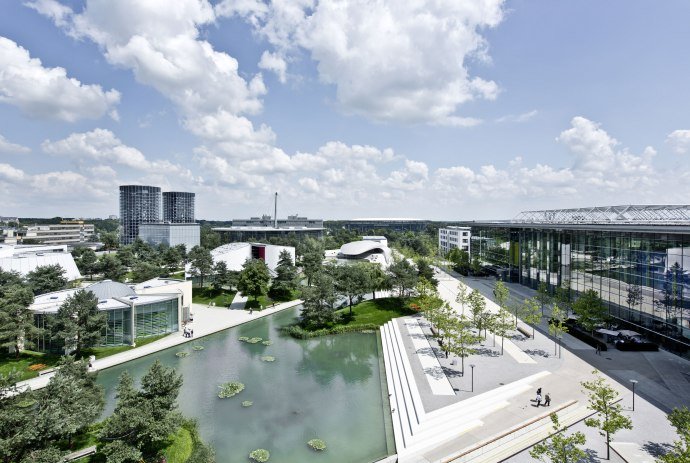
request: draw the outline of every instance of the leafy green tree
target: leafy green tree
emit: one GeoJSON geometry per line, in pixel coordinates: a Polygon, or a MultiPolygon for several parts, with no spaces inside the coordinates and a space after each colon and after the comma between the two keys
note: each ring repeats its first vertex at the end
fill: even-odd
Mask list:
{"type": "Polygon", "coordinates": [[[92,249],[88,248],[77,248],[82,249],[79,255],[75,260],[75,262],[79,269],[81,273],[87,275],[91,279],[93,279],[93,275],[97,270],[98,258],[96,254],[92,249]]]}
{"type": "Polygon", "coordinates": [[[313,277],[312,286],[308,286],[303,289],[303,308],[300,315],[300,324],[306,328],[321,328],[330,324],[336,321],[335,304],[337,298],[333,278],[324,271],[316,273],[313,277]]]}
{"type": "Polygon", "coordinates": [[[586,426],[597,428],[602,436],[606,439],[607,454],[606,458],[610,460],[610,443],[613,435],[617,432],[623,429],[632,429],[632,421],[622,413],[622,407],[620,403],[615,400],[619,397],[619,393],[607,383],[597,370],[593,370],[595,377],[592,381],[582,382],[581,384],[586,391],[588,398],[588,408],[597,414],[596,416],[584,420],[586,426]]]}
{"type": "Polygon", "coordinates": [[[186,251],[184,245],[180,246],[169,247],[161,253],[161,260],[163,265],[167,267],[168,271],[172,273],[179,269],[181,265],[184,261],[186,257],[186,251]]]}
{"type": "Polygon", "coordinates": [[[501,281],[497,281],[494,286],[493,293],[495,302],[500,308],[505,309],[507,308],[507,304],[508,300],[510,294],[508,289],[505,284],[501,281]]]}
{"type": "Polygon", "coordinates": [[[429,263],[428,258],[420,257],[415,260],[415,264],[417,268],[417,274],[419,278],[424,278],[428,281],[435,286],[437,286],[438,282],[435,276],[434,270],[429,263]]]}
{"type": "Polygon", "coordinates": [[[34,415],[33,410],[24,404],[32,405],[36,403],[34,391],[18,387],[17,382],[21,379],[18,371],[11,371],[6,375],[0,374],[0,460],[4,463],[14,463],[22,460],[26,454],[37,447],[36,442],[38,437],[33,419],[34,415]]]}
{"type": "Polygon", "coordinates": [[[379,264],[371,263],[364,263],[366,270],[368,274],[367,279],[369,286],[368,291],[372,292],[372,298],[376,301],[376,292],[379,291],[391,290],[391,285],[390,276],[383,270],[379,264]]]}
{"type": "Polygon", "coordinates": [[[229,282],[229,277],[230,273],[226,262],[221,260],[215,263],[213,267],[213,279],[212,286],[215,291],[220,291],[229,282]]]}
{"type": "Polygon", "coordinates": [[[503,308],[499,308],[499,310],[494,319],[493,326],[492,325],[494,334],[501,337],[501,355],[503,355],[504,349],[504,339],[510,330],[514,327],[514,323],[511,319],[511,315],[508,311],[503,308]]]}
{"type": "Polygon", "coordinates": [[[205,248],[211,250],[221,246],[221,237],[219,233],[215,231],[213,231],[211,227],[207,225],[202,225],[200,231],[200,245],[205,248]]]}
{"type": "Polygon", "coordinates": [[[77,357],[86,348],[98,345],[102,338],[102,334],[106,326],[107,314],[98,309],[98,301],[94,294],[82,289],[69,296],[59,308],[51,327],[52,338],[65,343],[65,348],[67,352],[75,351],[77,357]]]}
{"type": "Polygon", "coordinates": [[[449,352],[461,358],[461,372],[464,376],[464,359],[477,351],[473,346],[480,341],[480,336],[476,335],[472,330],[472,322],[464,315],[454,318],[453,325],[449,331],[448,348],[449,352]]]}
{"type": "Polygon", "coordinates": [[[480,275],[482,272],[482,266],[480,260],[478,256],[475,256],[472,260],[471,267],[471,271],[473,275],[480,275]]]}
{"type": "Polygon", "coordinates": [[[26,286],[13,285],[3,289],[3,296],[0,302],[0,346],[13,349],[17,358],[24,346],[32,345],[32,339],[41,332],[34,324],[34,314],[28,307],[33,303],[34,297],[32,291],[26,286]]]}
{"type": "Polygon", "coordinates": [[[164,270],[156,264],[148,262],[139,262],[132,268],[132,280],[135,282],[141,282],[156,278],[161,276],[165,274],[164,270]]]}
{"type": "Polygon", "coordinates": [[[403,258],[395,260],[388,270],[391,275],[391,286],[396,289],[401,300],[409,295],[409,291],[414,288],[418,281],[418,276],[415,268],[410,264],[408,260],[403,258]]]}
{"type": "Polygon", "coordinates": [[[176,432],[183,420],[177,409],[177,397],[182,384],[182,377],[174,369],[165,367],[157,360],[142,379],[140,390],[135,389],[131,376],[126,372],[121,376],[117,389],[117,404],[112,415],[105,420],[100,435],[102,450],[108,461],[130,462],[147,461],[154,457],[167,442],[170,435],[176,432]]]}
{"type": "Polygon", "coordinates": [[[34,449],[30,450],[27,454],[21,461],[21,463],[52,463],[64,461],[63,459],[66,453],[63,451],[55,447],[46,447],[48,448],[34,449]]]}
{"type": "Polygon", "coordinates": [[[65,271],[59,264],[51,265],[41,266],[28,273],[26,277],[27,284],[31,287],[35,295],[38,295],[60,290],[65,288],[67,284],[67,279],[64,277],[65,271]]]}
{"type": "Polygon", "coordinates": [[[588,289],[582,294],[573,305],[573,311],[578,317],[578,323],[585,329],[592,332],[607,320],[608,316],[606,307],[596,291],[592,289],[588,289]]]}
{"type": "Polygon", "coordinates": [[[569,287],[560,286],[555,289],[554,299],[565,312],[566,316],[568,315],[570,310],[572,309],[572,305],[571,300],[570,291],[569,287]]]}
{"type": "Polygon", "coordinates": [[[268,267],[263,260],[257,259],[248,259],[240,272],[238,281],[237,288],[243,295],[251,297],[255,300],[267,293],[270,280],[270,275],[268,267]]]}
{"type": "Polygon", "coordinates": [[[468,252],[456,247],[450,250],[446,258],[451,261],[453,265],[453,269],[457,272],[463,275],[468,275],[471,268],[470,256],[468,252]]]}
{"type": "Polygon", "coordinates": [[[520,316],[523,320],[526,323],[532,327],[532,338],[535,339],[535,326],[541,322],[542,316],[538,301],[534,298],[526,298],[523,303],[519,310],[520,316]]]}
{"type": "Polygon", "coordinates": [[[557,351],[559,345],[562,337],[564,333],[568,332],[568,328],[565,323],[566,317],[565,313],[562,311],[558,305],[554,303],[552,311],[551,319],[549,322],[549,332],[554,338],[554,347],[555,351],[554,355],[558,354],[560,359],[560,350],[557,351]]]}
{"type": "Polygon", "coordinates": [[[544,309],[545,305],[549,304],[552,300],[549,290],[548,284],[545,282],[540,282],[537,289],[537,293],[535,297],[541,306],[542,317],[544,314],[544,309]]]}
{"type": "Polygon", "coordinates": [[[472,322],[474,327],[478,329],[480,334],[485,325],[487,311],[486,308],[486,301],[483,295],[477,290],[473,289],[468,297],[468,302],[471,314],[472,314],[472,322]]]}
{"type": "Polygon", "coordinates": [[[336,292],[348,298],[350,316],[352,312],[353,299],[363,296],[368,291],[370,286],[368,279],[369,274],[366,269],[366,264],[358,263],[350,265],[340,265],[335,267],[334,280],[336,292]]]}
{"type": "Polygon", "coordinates": [[[435,287],[423,277],[417,284],[415,289],[417,293],[416,301],[413,307],[421,311],[432,326],[438,328],[438,324],[440,319],[440,311],[443,306],[443,301],[439,296],[435,287]]]}
{"type": "Polygon", "coordinates": [[[296,268],[293,262],[292,255],[286,250],[281,251],[275,273],[276,275],[272,282],[269,293],[273,299],[280,300],[287,300],[292,299],[294,293],[299,287],[299,279],[296,268]]]}
{"type": "MultiPolygon", "coordinates": [[[[464,315],[465,311],[465,306],[469,301],[469,291],[467,286],[464,283],[460,282],[458,284],[458,293],[456,297],[456,302],[461,305],[461,314],[464,315]]],[[[458,248],[453,248],[456,249],[458,248]]]]}
{"type": "Polygon", "coordinates": [[[118,257],[112,254],[106,254],[100,258],[98,266],[99,272],[102,273],[104,278],[116,281],[123,281],[127,271],[126,267],[121,262],[118,257]]]}
{"type": "Polygon", "coordinates": [[[315,239],[307,238],[301,245],[301,266],[306,277],[308,286],[312,285],[312,280],[315,274],[321,270],[324,257],[324,250],[323,243],[315,239]]]}
{"type": "Polygon", "coordinates": [[[676,432],[680,439],[674,442],[672,448],[658,460],[661,463],[686,463],[690,462],[690,411],[685,405],[681,408],[674,408],[667,418],[671,425],[675,428],[676,432]]]}
{"type": "Polygon", "coordinates": [[[453,335],[453,332],[456,328],[458,318],[453,310],[448,303],[441,301],[441,305],[436,312],[436,325],[438,329],[438,337],[447,358],[450,352],[450,339],[453,335]]]}
{"type": "Polygon", "coordinates": [[[104,250],[114,250],[118,248],[119,244],[119,240],[118,236],[116,232],[105,232],[100,234],[100,240],[103,244],[104,250]]]}
{"type": "Polygon", "coordinates": [[[553,431],[549,438],[535,445],[530,451],[530,456],[543,462],[560,463],[577,463],[585,459],[586,453],[579,447],[585,444],[586,440],[585,435],[581,432],[576,432],[569,436],[564,435],[567,427],[560,425],[558,417],[556,413],[552,413],[550,416],[553,426],[553,431]]]}
{"type": "Polygon", "coordinates": [[[637,285],[628,285],[628,288],[626,302],[630,309],[635,309],[634,308],[642,303],[643,299],[641,286],[637,285]]]}
{"type": "Polygon", "coordinates": [[[18,273],[14,271],[4,271],[0,269],[0,297],[4,296],[4,291],[5,289],[15,285],[23,285],[24,281],[23,277],[18,273]]]}
{"type": "Polygon", "coordinates": [[[70,447],[72,446],[72,439],[75,435],[84,430],[98,419],[103,411],[105,405],[103,388],[96,383],[96,375],[88,372],[87,362],[81,361],[75,361],[73,357],[67,356],[60,361],[59,368],[46,387],[39,392],[39,404],[36,412],[39,417],[41,425],[41,435],[56,440],[67,439],[70,447]]]}
{"type": "Polygon", "coordinates": [[[206,248],[199,246],[194,246],[190,251],[188,256],[190,264],[190,270],[192,275],[199,278],[200,282],[200,287],[204,287],[204,279],[209,275],[210,275],[213,269],[213,259],[210,251],[206,248]]]}
{"type": "Polygon", "coordinates": [[[137,260],[134,251],[133,245],[127,245],[120,247],[116,255],[121,264],[128,268],[130,268],[134,266],[137,260]]]}

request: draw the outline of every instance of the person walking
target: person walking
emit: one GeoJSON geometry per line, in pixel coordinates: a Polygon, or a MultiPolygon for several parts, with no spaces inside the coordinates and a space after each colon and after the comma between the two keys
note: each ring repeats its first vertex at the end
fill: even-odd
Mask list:
{"type": "Polygon", "coordinates": [[[539,387],[536,392],[537,395],[541,395],[542,389],[543,388],[539,387]]]}
{"type": "Polygon", "coordinates": [[[541,405],[542,397],[540,393],[538,393],[536,399],[536,407],[539,407],[541,405]]]}
{"type": "Polygon", "coordinates": [[[545,396],[544,406],[550,406],[551,401],[550,394],[548,393],[546,393],[545,396]]]}
{"type": "Polygon", "coordinates": [[[601,355],[601,346],[599,342],[597,342],[596,345],[596,353],[597,355],[601,355]]]}

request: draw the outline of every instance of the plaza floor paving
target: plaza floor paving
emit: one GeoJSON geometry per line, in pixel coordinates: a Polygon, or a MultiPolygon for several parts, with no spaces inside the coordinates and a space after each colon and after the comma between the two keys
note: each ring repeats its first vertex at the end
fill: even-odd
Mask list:
{"type": "MultiPolygon", "coordinates": [[[[504,341],[503,354],[501,354],[501,339],[490,334],[478,347],[477,352],[464,360],[464,370],[460,359],[446,358],[431,335],[428,323],[420,316],[415,316],[430,345],[423,354],[435,356],[455,393],[454,397],[434,394],[427,377],[429,373],[420,360],[419,350],[404,327],[407,317],[395,320],[403,334],[401,347],[408,357],[424,408],[428,412],[442,410],[446,407],[481,394],[488,394],[495,389],[535,374],[544,373],[534,388],[510,398],[507,404],[481,419],[482,425],[469,430],[424,452],[418,461],[449,461],[448,456],[456,455],[479,442],[486,441],[510,428],[515,427],[548,413],[548,408],[535,405],[536,387],[541,387],[543,394],[550,393],[553,408],[576,402],[574,408],[580,407],[586,413],[587,400],[580,383],[591,379],[595,368],[603,374],[620,394],[621,402],[633,421],[633,430],[622,431],[615,436],[621,453],[647,455],[643,458],[635,457],[627,461],[644,461],[677,437],[666,419],[666,412],[679,405],[688,405],[690,392],[682,388],[686,372],[690,373],[690,362],[667,352],[642,353],[611,350],[597,356],[594,348],[566,334],[560,348],[546,333],[546,323],[536,328],[533,340],[514,330],[504,341]],[[639,379],[634,413],[631,409],[632,401],[629,379],[639,379]]],[[[458,282],[457,277],[444,272],[438,272],[439,290],[441,297],[459,312],[463,309],[455,302],[458,282]]],[[[597,431],[585,427],[581,421],[572,428],[582,430],[588,437],[587,445],[590,461],[597,461],[605,455],[605,446],[597,431]]],[[[469,288],[479,289],[487,298],[491,299],[494,280],[489,279],[464,279],[469,288]]],[[[516,285],[508,285],[511,290],[511,298],[520,301],[532,295],[516,285]]],[[[519,463],[536,461],[526,451],[502,461],[519,463]]],[[[623,461],[616,453],[612,452],[612,461],[623,461]]],[[[531,333],[531,328],[520,321],[521,326],[531,333]]],[[[458,426],[462,423],[448,422],[449,427],[458,426]]]]}
{"type": "MultiPolygon", "coordinates": [[[[152,343],[117,354],[99,359],[97,358],[93,365],[92,372],[104,369],[172,347],[230,328],[301,304],[303,300],[294,300],[266,308],[260,311],[254,310],[252,314],[244,309],[244,302],[241,309],[232,308],[213,307],[203,304],[192,304],[192,311],[194,315],[194,322],[186,324],[188,328],[193,329],[194,335],[191,339],[184,337],[182,331],[176,332],[152,343]]],[[[39,389],[46,386],[54,373],[50,373],[18,383],[18,387],[29,387],[33,389],[39,389]]]]}

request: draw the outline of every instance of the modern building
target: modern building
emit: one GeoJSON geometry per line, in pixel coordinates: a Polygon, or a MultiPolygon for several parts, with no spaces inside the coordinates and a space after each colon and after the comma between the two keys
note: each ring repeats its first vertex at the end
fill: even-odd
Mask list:
{"type": "Polygon", "coordinates": [[[363,234],[369,233],[376,230],[381,230],[401,232],[409,231],[418,232],[423,232],[431,222],[429,220],[406,218],[361,218],[341,221],[333,221],[333,223],[349,230],[353,230],[363,234]]]}
{"type": "Polygon", "coordinates": [[[176,223],[195,223],[195,193],[187,192],[162,192],[163,206],[163,222],[176,223]]]}
{"type": "Polygon", "coordinates": [[[68,252],[66,245],[5,245],[0,245],[0,269],[7,272],[13,271],[25,276],[39,267],[53,265],[59,265],[64,271],[64,277],[69,281],[80,280],[82,277],[70,252],[68,252]]]}
{"type": "Polygon", "coordinates": [[[93,224],[88,224],[81,220],[64,220],[57,224],[49,224],[29,226],[26,228],[26,232],[23,239],[27,240],[30,239],[42,244],[54,244],[58,245],[65,244],[72,245],[89,242],[93,240],[95,235],[95,229],[93,224]]]}
{"type": "Polygon", "coordinates": [[[471,255],[479,258],[482,264],[506,280],[535,288],[545,282],[552,291],[559,287],[568,288],[573,298],[589,289],[596,290],[608,308],[609,314],[618,325],[644,334],[667,349],[685,356],[690,356],[690,205],[674,205],[636,206],[632,205],[521,212],[514,220],[463,222],[464,226],[471,227],[471,255]]]}
{"type": "MultiPolygon", "coordinates": [[[[134,287],[108,280],[92,284],[84,289],[95,295],[98,300],[98,309],[107,313],[107,321],[102,337],[101,346],[133,345],[137,339],[171,333],[179,331],[183,313],[184,304],[191,305],[191,283],[180,280],[164,280],[154,279],[134,287]]],[[[50,324],[50,317],[55,316],[59,308],[69,296],[73,295],[79,289],[70,289],[37,296],[30,308],[34,313],[35,324],[42,329],[50,324]]],[[[42,334],[35,340],[40,351],[59,351],[64,348],[47,334],[42,334]]]]}
{"type": "Polygon", "coordinates": [[[450,226],[438,229],[439,248],[444,255],[454,248],[457,248],[466,252],[470,253],[470,249],[471,227],[450,226]]]}
{"type": "MultiPolygon", "coordinates": [[[[264,261],[272,274],[275,274],[275,270],[278,264],[281,252],[286,251],[290,254],[293,264],[295,263],[295,248],[287,246],[280,246],[258,243],[229,243],[216,248],[211,251],[214,263],[222,261],[226,263],[228,270],[234,271],[238,271],[242,270],[243,266],[248,259],[259,259],[264,261]]],[[[188,263],[185,268],[186,278],[191,277],[191,264],[188,263]]]]}
{"type": "Polygon", "coordinates": [[[197,223],[143,223],[139,225],[139,239],[154,246],[165,244],[172,247],[183,244],[188,251],[200,244],[200,225],[197,223]]]}
{"type": "MultiPolygon", "coordinates": [[[[277,219],[277,228],[324,228],[323,219],[310,219],[296,215],[290,215],[285,219],[277,219]]],[[[271,215],[264,215],[261,217],[252,217],[249,219],[233,219],[232,224],[233,227],[274,227],[276,222],[271,215]]]]}
{"type": "Polygon", "coordinates": [[[263,241],[267,241],[273,238],[279,238],[281,239],[293,237],[299,239],[303,239],[309,237],[319,239],[323,239],[324,228],[306,227],[285,227],[259,226],[255,227],[249,226],[232,226],[230,227],[221,227],[213,228],[213,230],[219,233],[221,237],[221,242],[228,243],[255,241],[259,242],[263,241]]]}
{"type": "Polygon", "coordinates": [[[120,193],[120,240],[121,244],[125,245],[133,243],[139,237],[139,226],[143,223],[156,223],[160,222],[161,197],[161,190],[159,187],[139,185],[124,185],[119,187],[120,193]]]}
{"type": "Polygon", "coordinates": [[[388,248],[387,243],[374,239],[364,239],[364,240],[347,243],[340,247],[336,257],[345,260],[365,260],[369,262],[380,264],[384,268],[388,268],[392,262],[392,251],[388,248]]]}

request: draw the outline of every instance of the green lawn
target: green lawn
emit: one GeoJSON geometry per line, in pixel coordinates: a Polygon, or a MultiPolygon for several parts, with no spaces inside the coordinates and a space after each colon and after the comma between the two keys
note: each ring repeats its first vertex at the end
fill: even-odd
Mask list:
{"type": "Polygon", "coordinates": [[[193,298],[192,301],[193,303],[210,305],[213,301],[217,307],[227,307],[231,304],[236,292],[222,289],[220,290],[216,290],[211,287],[201,287],[203,288],[194,287],[192,291],[193,298]]]}
{"type": "Polygon", "coordinates": [[[23,351],[18,358],[13,354],[3,352],[0,356],[0,374],[6,376],[13,370],[19,371],[20,376],[19,380],[24,380],[39,376],[37,371],[52,367],[59,361],[60,356],[56,355],[29,351],[23,351]],[[32,365],[34,369],[29,369],[32,365]]]}
{"type": "Polygon", "coordinates": [[[194,444],[190,431],[182,425],[177,432],[171,438],[171,442],[163,451],[167,463],[185,463],[191,455],[193,450],[194,444]]]}
{"type": "Polygon", "coordinates": [[[95,355],[97,359],[113,355],[146,345],[147,344],[154,342],[167,336],[172,333],[142,338],[136,338],[135,341],[136,347],[128,346],[130,345],[116,346],[105,346],[86,349],[82,352],[83,357],[87,357],[91,355],[95,355]]]}
{"type": "Polygon", "coordinates": [[[381,326],[394,318],[418,313],[409,307],[409,299],[402,304],[398,298],[381,298],[374,300],[369,300],[353,305],[351,316],[349,307],[344,308],[337,311],[342,317],[341,321],[333,326],[372,325],[381,326]]]}

